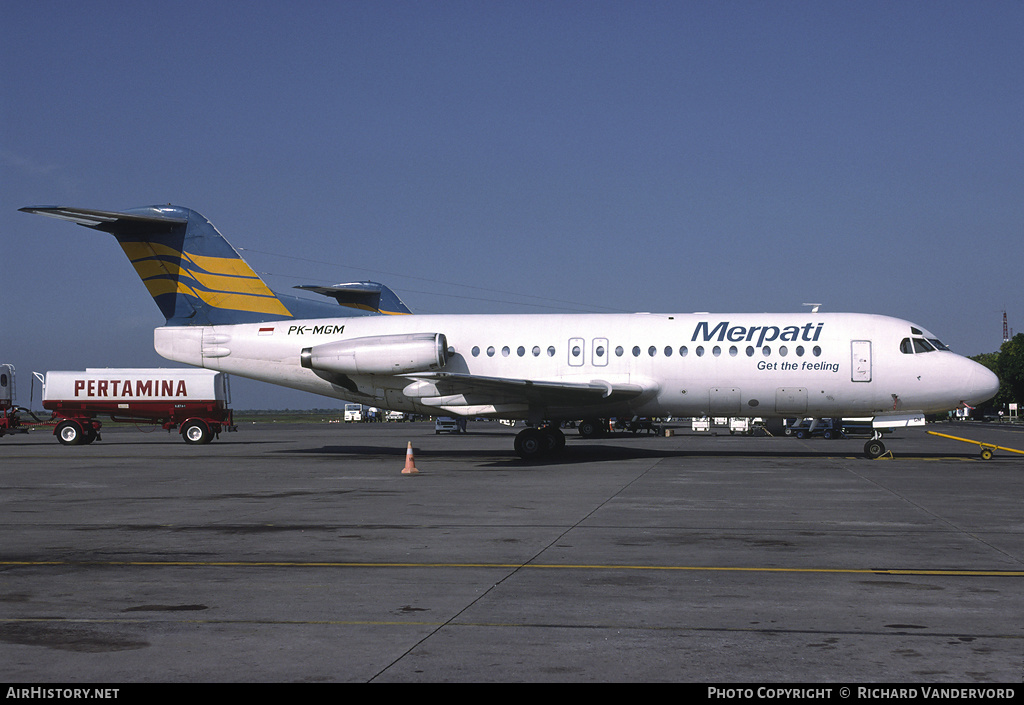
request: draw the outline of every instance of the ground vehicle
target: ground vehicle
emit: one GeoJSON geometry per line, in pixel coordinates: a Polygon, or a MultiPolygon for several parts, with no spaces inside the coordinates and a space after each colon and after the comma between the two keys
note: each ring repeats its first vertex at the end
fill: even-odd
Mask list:
{"type": "Polygon", "coordinates": [[[750,418],[744,417],[734,417],[729,419],[730,434],[753,435],[764,435],[765,429],[765,424],[764,419],[757,417],[750,418]]]}
{"type": "Polygon", "coordinates": [[[642,432],[649,434],[659,434],[661,429],[653,423],[650,419],[637,417],[627,419],[617,419],[614,426],[615,429],[621,429],[636,435],[642,432]]]}
{"type": "Polygon", "coordinates": [[[351,422],[359,422],[363,421],[363,405],[359,404],[345,404],[344,409],[344,420],[346,423],[351,422]]]}
{"type": "Polygon", "coordinates": [[[437,417],[435,420],[435,434],[439,434],[443,432],[460,433],[464,431],[464,425],[454,418],[450,417],[437,417]]]}
{"type": "Polygon", "coordinates": [[[831,418],[816,419],[804,418],[797,421],[786,428],[786,435],[794,435],[798,438],[802,439],[814,436],[822,436],[827,439],[839,437],[840,432],[838,427],[831,418]]]}
{"type": "Polygon", "coordinates": [[[10,364],[0,365],[0,409],[5,409],[9,408],[13,405],[14,397],[14,367],[10,364]]]}
{"type": "Polygon", "coordinates": [[[108,416],[114,421],[158,424],[167,430],[178,428],[183,440],[191,444],[207,444],[223,430],[234,431],[229,403],[228,377],[222,373],[199,369],[89,368],[83,371],[52,371],[45,374],[34,373],[43,383],[43,407],[52,412],[51,423],[55,423],[54,434],[63,445],[88,444],[100,439],[101,422],[95,417],[108,416]]]}
{"type": "Polygon", "coordinates": [[[14,367],[10,364],[2,364],[0,368],[0,437],[7,433],[23,432],[25,429],[21,426],[19,414],[20,409],[14,405],[14,367]]]}
{"type": "Polygon", "coordinates": [[[13,407],[4,407],[0,409],[0,437],[8,433],[22,432],[18,409],[13,407]]]}

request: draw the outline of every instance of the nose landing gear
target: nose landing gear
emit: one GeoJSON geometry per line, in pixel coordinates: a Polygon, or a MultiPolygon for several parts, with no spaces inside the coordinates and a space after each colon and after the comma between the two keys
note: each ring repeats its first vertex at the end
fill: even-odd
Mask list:
{"type": "Polygon", "coordinates": [[[870,459],[876,459],[882,456],[887,451],[879,433],[877,438],[873,438],[865,443],[864,450],[865,456],[870,459]]]}

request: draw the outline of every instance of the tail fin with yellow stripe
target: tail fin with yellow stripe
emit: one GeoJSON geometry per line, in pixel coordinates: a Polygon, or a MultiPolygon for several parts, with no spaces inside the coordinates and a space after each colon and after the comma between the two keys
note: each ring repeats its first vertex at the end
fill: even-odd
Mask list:
{"type": "Polygon", "coordinates": [[[275,294],[205,217],[191,209],[169,205],[138,208],[116,212],[60,207],[27,207],[20,210],[66,220],[114,235],[167,320],[167,325],[215,325],[260,322],[298,318],[322,318],[343,315],[336,306],[328,303],[275,294]]]}

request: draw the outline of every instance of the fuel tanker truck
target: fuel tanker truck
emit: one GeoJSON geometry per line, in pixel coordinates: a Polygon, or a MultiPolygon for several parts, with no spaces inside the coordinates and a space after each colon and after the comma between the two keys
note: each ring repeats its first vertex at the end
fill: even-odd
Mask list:
{"type": "Polygon", "coordinates": [[[52,412],[51,423],[55,423],[54,434],[63,445],[80,445],[99,440],[102,424],[96,417],[109,416],[112,421],[156,424],[167,430],[177,428],[185,442],[191,444],[207,444],[222,431],[236,431],[229,406],[229,388],[226,374],[205,369],[88,368],[83,371],[51,371],[35,375],[43,384],[43,408],[52,412]]]}

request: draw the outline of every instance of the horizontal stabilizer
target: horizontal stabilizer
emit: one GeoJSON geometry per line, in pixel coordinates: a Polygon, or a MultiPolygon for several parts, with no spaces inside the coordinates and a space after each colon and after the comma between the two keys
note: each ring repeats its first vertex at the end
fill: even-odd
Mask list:
{"type": "Polygon", "coordinates": [[[389,287],[376,282],[367,281],[363,282],[347,283],[330,286],[302,285],[293,288],[313,292],[336,299],[339,305],[386,314],[411,314],[411,311],[389,287]]]}
{"type": "Polygon", "coordinates": [[[187,223],[187,217],[183,217],[172,209],[168,212],[162,212],[159,207],[146,208],[144,212],[119,212],[51,206],[23,207],[18,211],[34,214],[38,214],[72,222],[88,227],[114,233],[147,225],[160,225],[175,226],[187,223]]]}

